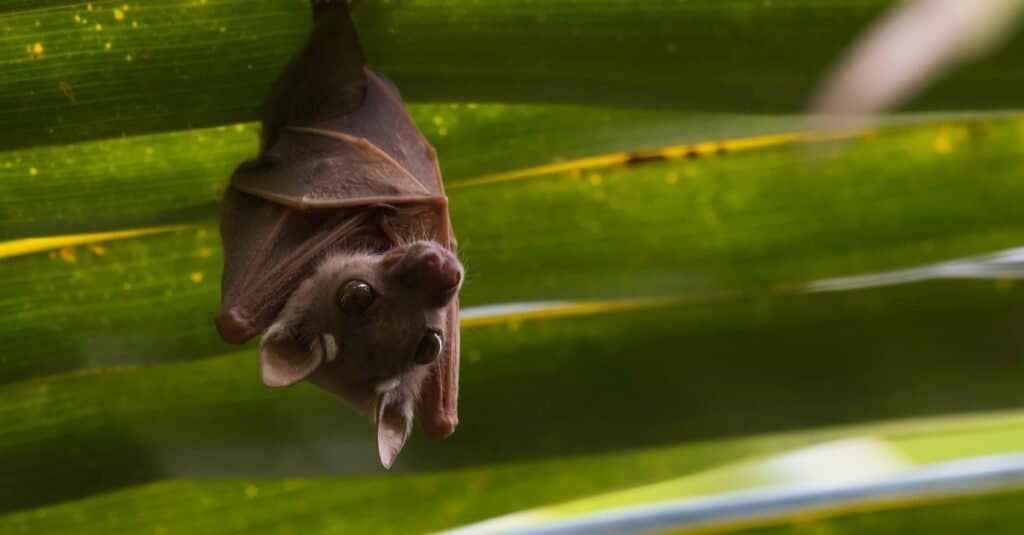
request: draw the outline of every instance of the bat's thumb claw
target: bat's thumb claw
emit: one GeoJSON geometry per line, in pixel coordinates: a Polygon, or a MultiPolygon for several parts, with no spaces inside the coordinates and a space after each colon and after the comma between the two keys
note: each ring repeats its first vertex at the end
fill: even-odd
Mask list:
{"type": "Polygon", "coordinates": [[[222,311],[216,318],[215,324],[219,334],[224,341],[229,343],[238,345],[246,342],[253,337],[252,329],[253,331],[252,319],[245,310],[237,306],[222,311]]]}

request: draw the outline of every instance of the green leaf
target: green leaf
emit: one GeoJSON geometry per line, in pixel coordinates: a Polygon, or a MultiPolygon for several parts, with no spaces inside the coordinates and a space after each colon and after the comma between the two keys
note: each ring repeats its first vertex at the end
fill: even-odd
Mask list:
{"type": "MultiPolygon", "coordinates": [[[[923,414],[997,409],[1016,406],[1023,379],[1014,371],[1018,366],[1017,315],[1024,289],[980,280],[909,285],[854,292],[755,297],[596,315],[467,327],[463,334],[463,362],[459,432],[443,442],[425,442],[414,436],[394,470],[436,470],[617,450],[727,436],[923,414]]],[[[189,363],[59,375],[5,386],[0,392],[0,457],[11,460],[0,469],[4,481],[16,481],[0,497],[7,508],[39,504],[155,479],[202,477],[278,477],[376,473],[374,436],[368,423],[337,400],[307,385],[287,390],[268,389],[259,384],[255,352],[189,363]]]]}
{"type": "Polygon", "coordinates": [[[561,532],[588,532],[599,526],[606,532],[632,531],[744,533],[753,526],[789,526],[832,517],[858,516],[889,509],[902,510],[891,517],[915,516],[918,503],[984,502],[995,494],[1009,494],[1019,500],[1024,474],[1024,458],[1016,453],[1024,444],[1024,430],[1017,415],[1006,418],[977,416],[939,422],[902,421],[895,425],[870,427],[861,435],[854,434],[765,457],[727,463],[693,474],[513,514],[466,527],[466,532],[478,535],[505,533],[544,533],[553,528],[561,532]],[[923,447],[939,454],[924,461],[915,454],[923,447]]]}
{"type": "MultiPolygon", "coordinates": [[[[217,216],[216,200],[236,165],[257,155],[256,124],[237,125],[0,152],[0,239],[115,230],[188,222],[217,216]]],[[[561,106],[454,105],[413,105],[411,115],[440,153],[447,186],[499,173],[520,172],[554,164],[573,165],[575,160],[633,151],[706,141],[790,132],[799,125],[799,117],[708,116],[656,111],[599,109],[561,106]]],[[[914,116],[901,118],[905,121],[928,119],[914,116]]]]}
{"type": "MultiPolygon", "coordinates": [[[[888,6],[891,0],[750,2],[746,0],[647,1],[639,4],[629,0],[503,0],[477,4],[463,0],[410,0],[387,2],[359,2],[354,14],[370,63],[392,77],[410,100],[607,104],[709,111],[800,112],[823,75],[855,35],[888,6]]],[[[268,0],[255,11],[246,0],[174,0],[140,3],[105,0],[88,3],[48,0],[43,3],[19,1],[0,7],[0,62],[5,68],[0,100],[4,129],[0,136],[2,149],[222,125],[253,120],[274,76],[306,37],[310,18],[306,0],[268,0]]],[[[1022,106],[1019,59],[1024,39],[1016,38],[995,55],[961,70],[916,101],[917,109],[1004,109],[1022,106]]]]}
{"type": "Polygon", "coordinates": [[[975,532],[983,532],[987,534],[1015,534],[1024,520],[1024,492],[1017,491],[1003,494],[971,497],[953,501],[941,501],[937,503],[910,504],[896,509],[852,512],[835,517],[813,517],[809,519],[789,519],[779,525],[751,529],[745,528],[735,531],[751,535],[805,533],[809,530],[819,530],[823,532],[857,534],[893,533],[913,531],[935,534],[955,534],[975,532]]]}
{"type": "MultiPolygon", "coordinates": [[[[217,217],[216,201],[235,166],[257,154],[257,124],[235,125],[0,152],[0,240],[176,224],[217,217]]],[[[671,148],[679,154],[713,153],[721,146],[713,142],[765,145],[790,141],[803,122],[798,116],[710,115],[648,110],[625,110],[564,106],[423,104],[411,106],[410,114],[439,152],[447,186],[503,176],[533,176],[563,168],[599,167],[627,160],[632,155],[671,148]]],[[[889,126],[1006,117],[1002,114],[902,114],[881,121],[889,126]]]]}
{"type": "MultiPolygon", "coordinates": [[[[1022,425],[1019,413],[958,419],[924,420],[709,442],[619,454],[500,465],[444,473],[349,479],[323,477],[277,480],[168,481],[1,517],[0,524],[5,533],[60,533],[72,526],[84,533],[134,533],[146,528],[173,533],[201,532],[206,533],[352,532],[397,533],[422,532],[451,527],[536,505],[680,476],[691,482],[690,492],[715,492],[727,487],[746,484],[757,487],[757,466],[779,468],[775,461],[793,457],[793,449],[830,440],[874,440],[899,452],[907,441],[927,441],[940,446],[948,439],[962,443],[971,440],[985,444],[987,453],[1019,450],[1022,425]],[[1007,430],[1017,431],[1009,441],[1007,430]]],[[[1019,526],[1023,496],[1019,491],[931,503],[910,502],[875,505],[850,512],[818,511],[769,521],[766,533],[834,526],[855,533],[876,533],[885,527],[898,531],[920,526],[934,527],[929,533],[961,533],[966,526],[985,527],[985,532],[1014,533],[1001,525],[1019,526]]],[[[954,459],[967,452],[948,447],[945,459],[954,459]]],[[[750,530],[751,525],[740,525],[736,531],[750,530]]]]}
{"type": "Polygon", "coordinates": [[[36,3],[8,6],[0,17],[3,33],[0,39],[0,61],[5,67],[0,103],[5,130],[0,137],[0,148],[20,147],[227,124],[254,119],[274,77],[302,42],[309,27],[308,3],[304,0],[278,0],[262,3],[258,11],[242,0],[126,2],[118,0],[86,3],[54,1],[43,7],[36,3]]]}
{"type": "MultiPolygon", "coordinates": [[[[359,0],[354,15],[371,64],[397,81],[416,121],[439,150],[468,277],[462,297],[466,307],[528,301],[521,314],[468,310],[464,324],[460,431],[439,444],[414,435],[392,474],[382,477],[368,420],[310,385],[275,391],[260,386],[252,347],[231,350],[217,339],[211,321],[219,301],[220,246],[217,234],[217,198],[234,166],[255,153],[258,108],[273,79],[310,28],[307,0],[172,0],[158,2],[10,0],[0,6],[0,408],[0,533],[420,532],[451,527],[525,509],[638,500],[747,490],[778,482],[760,469],[826,440],[882,441],[907,467],[1023,449],[1020,413],[868,424],[864,421],[1013,409],[1021,404],[1020,322],[1024,288],[1014,280],[930,282],[832,293],[804,292],[816,280],[917,266],[1020,245],[1024,121],[1008,109],[1020,108],[1022,36],[946,78],[909,105],[935,113],[887,118],[879,130],[846,136],[836,144],[802,132],[797,112],[850,41],[892,0],[655,0],[640,3],[623,0],[359,0]]],[[[838,531],[1014,532],[1022,519],[1020,489],[938,503],[895,503],[723,528],[769,532],[838,531]]]]}
{"type": "MultiPolygon", "coordinates": [[[[462,294],[465,306],[524,300],[629,298],[651,296],[693,296],[769,289],[823,278],[904,267],[1019,245],[1022,226],[1018,200],[1024,196],[1023,169],[1018,164],[1023,133],[1019,118],[898,128],[878,132],[857,141],[833,158],[828,145],[817,156],[782,145],[762,149],[719,152],[714,147],[695,158],[683,158],[486,183],[449,185],[452,215],[469,275],[462,294]]],[[[83,368],[195,359],[225,352],[210,323],[219,303],[220,248],[214,221],[205,221],[188,230],[5,259],[0,278],[0,379],[7,381],[83,368]]],[[[100,198],[86,197],[90,213],[107,213],[100,198]]]]}

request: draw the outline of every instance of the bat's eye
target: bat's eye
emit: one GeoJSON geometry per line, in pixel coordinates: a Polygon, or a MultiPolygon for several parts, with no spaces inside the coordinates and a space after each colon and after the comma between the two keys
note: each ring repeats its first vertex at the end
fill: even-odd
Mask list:
{"type": "Polygon", "coordinates": [[[421,365],[430,363],[437,359],[441,352],[442,348],[442,338],[439,332],[433,331],[428,331],[420,341],[414,356],[414,362],[421,365]]]}
{"type": "Polygon", "coordinates": [[[375,294],[371,286],[366,282],[359,280],[350,280],[342,285],[339,289],[337,295],[338,303],[341,309],[348,314],[354,316],[360,315],[368,309],[375,299],[375,294]]]}

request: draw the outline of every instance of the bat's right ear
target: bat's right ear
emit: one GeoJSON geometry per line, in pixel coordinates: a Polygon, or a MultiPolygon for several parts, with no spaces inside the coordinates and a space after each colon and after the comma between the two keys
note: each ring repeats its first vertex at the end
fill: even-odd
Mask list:
{"type": "Polygon", "coordinates": [[[324,349],[319,339],[311,346],[304,346],[284,328],[276,322],[268,330],[264,336],[259,349],[261,379],[265,386],[272,387],[283,387],[290,386],[306,378],[316,370],[324,360],[324,349]]]}
{"type": "Polygon", "coordinates": [[[378,451],[381,464],[386,469],[390,469],[395,459],[403,447],[409,436],[413,417],[412,403],[401,399],[396,400],[385,394],[379,397],[376,403],[375,418],[377,430],[378,451]]]}

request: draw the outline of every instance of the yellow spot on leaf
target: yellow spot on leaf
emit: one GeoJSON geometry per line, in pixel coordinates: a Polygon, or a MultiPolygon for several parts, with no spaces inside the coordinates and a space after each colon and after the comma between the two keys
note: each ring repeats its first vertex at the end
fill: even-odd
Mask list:
{"type": "Polygon", "coordinates": [[[245,131],[245,125],[241,123],[239,123],[234,125],[234,131],[240,133],[245,131]]]}
{"type": "Polygon", "coordinates": [[[123,10],[116,8],[113,11],[115,19],[119,21],[123,20],[125,16],[123,10]]]}
{"type": "Polygon", "coordinates": [[[245,488],[244,493],[247,498],[253,498],[257,497],[259,493],[259,488],[254,485],[250,484],[245,488]]]}
{"type": "Polygon", "coordinates": [[[131,55],[126,55],[124,59],[125,59],[126,62],[130,62],[133,60],[133,56],[131,55]]]}
{"type": "Polygon", "coordinates": [[[199,283],[203,281],[205,275],[201,272],[192,272],[189,277],[191,281],[195,283],[199,283]]]}
{"type": "Polygon", "coordinates": [[[76,256],[73,247],[65,247],[59,250],[59,255],[61,259],[67,262],[76,262],[76,256]]]}
{"type": "Polygon", "coordinates": [[[86,7],[89,12],[93,11],[93,6],[91,3],[87,3],[87,5],[86,7]]]}
{"type": "Polygon", "coordinates": [[[82,18],[76,13],[74,16],[75,23],[76,22],[80,23],[82,22],[82,18]]]}
{"type": "Polygon", "coordinates": [[[110,50],[112,49],[112,43],[110,42],[106,42],[104,46],[105,50],[109,51],[110,50]]]}
{"type": "Polygon", "coordinates": [[[933,147],[936,153],[941,154],[948,154],[951,149],[951,142],[948,136],[943,134],[938,137],[934,140],[933,147]]]}
{"type": "Polygon", "coordinates": [[[435,115],[434,117],[433,115],[433,121],[436,126],[440,126],[444,123],[444,119],[443,117],[439,115],[435,115]]]}
{"type": "Polygon", "coordinates": [[[597,187],[602,185],[603,179],[601,175],[596,173],[590,173],[587,178],[588,182],[593,186],[597,187]]]}
{"type": "Polygon", "coordinates": [[[98,257],[102,257],[105,253],[105,248],[100,245],[94,244],[89,246],[89,251],[94,255],[98,257]]]}
{"type": "Polygon", "coordinates": [[[447,135],[448,134],[448,130],[447,127],[440,127],[438,130],[438,134],[443,137],[447,135]]]}
{"type": "Polygon", "coordinates": [[[95,26],[96,31],[102,31],[102,25],[98,23],[95,26]]]}
{"type": "Polygon", "coordinates": [[[29,168],[29,172],[30,176],[34,176],[38,175],[38,169],[34,167],[29,168]]]}
{"type": "Polygon", "coordinates": [[[41,26],[41,22],[38,20],[36,20],[34,24],[36,28],[39,28],[41,26]]]}
{"type": "Polygon", "coordinates": [[[131,24],[132,28],[138,28],[138,22],[135,20],[133,20],[131,24]]]}
{"type": "Polygon", "coordinates": [[[34,59],[40,57],[44,51],[44,48],[42,44],[37,42],[31,48],[30,52],[34,59]]]}

